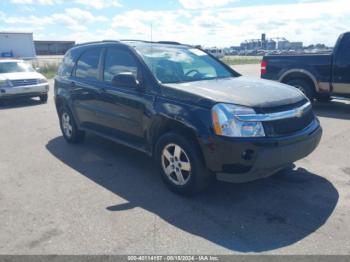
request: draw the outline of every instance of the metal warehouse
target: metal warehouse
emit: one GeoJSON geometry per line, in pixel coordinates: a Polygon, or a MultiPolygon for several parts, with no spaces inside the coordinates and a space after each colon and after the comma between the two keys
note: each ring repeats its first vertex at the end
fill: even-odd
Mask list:
{"type": "Polygon", "coordinates": [[[75,41],[49,41],[35,40],[34,42],[37,56],[38,55],[64,55],[68,49],[69,49],[75,45],[75,41]]]}

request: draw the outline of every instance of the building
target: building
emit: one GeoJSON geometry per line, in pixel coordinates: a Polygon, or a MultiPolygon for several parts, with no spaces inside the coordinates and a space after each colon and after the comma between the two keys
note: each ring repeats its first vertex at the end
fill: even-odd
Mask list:
{"type": "Polygon", "coordinates": [[[277,44],[277,49],[280,50],[289,50],[290,48],[290,43],[289,41],[285,39],[282,39],[278,41],[277,44]]]}
{"type": "Polygon", "coordinates": [[[290,42],[290,49],[295,50],[299,50],[303,49],[303,42],[290,42]]]}
{"type": "Polygon", "coordinates": [[[268,39],[265,33],[263,33],[260,39],[254,39],[246,40],[240,44],[240,49],[243,51],[248,51],[269,50],[279,50],[283,51],[294,50],[299,50],[303,49],[303,42],[291,42],[284,38],[279,38],[281,37],[268,39]]]}
{"type": "Polygon", "coordinates": [[[35,49],[33,41],[33,32],[10,32],[0,31],[0,58],[4,57],[7,58],[9,57],[27,59],[31,59],[35,58],[36,54],[35,53],[35,49]]]}
{"type": "Polygon", "coordinates": [[[266,43],[266,50],[276,50],[277,45],[276,41],[275,41],[271,39],[269,39],[266,43]]]}
{"type": "Polygon", "coordinates": [[[34,43],[37,56],[38,55],[64,55],[68,49],[69,49],[75,45],[75,41],[49,41],[35,40],[34,43]]]}

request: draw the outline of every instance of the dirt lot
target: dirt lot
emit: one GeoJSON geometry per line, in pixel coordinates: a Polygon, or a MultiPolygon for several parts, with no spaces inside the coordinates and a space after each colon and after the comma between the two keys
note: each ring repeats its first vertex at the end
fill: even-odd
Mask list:
{"type": "MultiPolygon", "coordinates": [[[[7,103],[0,108],[0,254],[189,254],[270,253],[275,254],[350,254],[350,101],[336,100],[327,104],[315,104],[314,108],[322,123],[324,133],[320,146],[312,155],[296,163],[294,169],[288,170],[266,179],[244,184],[215,183],[203,194],[190,199],[177,196],[167,190],[153,169],[150,159],[142,154],[92,135],[81,145],[69,145],[62,139],[51,93],[48,104],[40,104],[34,100],[7,103]]],[[[258,77],[259,65],[234,66],[237,71],[258,77]]]]}

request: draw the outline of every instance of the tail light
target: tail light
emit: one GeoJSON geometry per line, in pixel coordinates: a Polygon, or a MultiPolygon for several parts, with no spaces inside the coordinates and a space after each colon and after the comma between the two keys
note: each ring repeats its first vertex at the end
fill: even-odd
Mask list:
{"type": "Polygon", "coordinates": [[[267,73],[267,61],[262,60],[261,65],[261,75],[263,75],[267,73]]]}

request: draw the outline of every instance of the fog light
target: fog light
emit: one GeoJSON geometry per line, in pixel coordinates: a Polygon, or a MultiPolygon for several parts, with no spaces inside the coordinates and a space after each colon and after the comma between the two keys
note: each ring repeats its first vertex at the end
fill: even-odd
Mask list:
{"type": "Polygon", "coordinates": [[[242,159],[247,160],[252,160],[254,152],[253,150],[247,149],[249,150],[245,150],[244,153],[243,151],[241,155],[242,159]]]}

